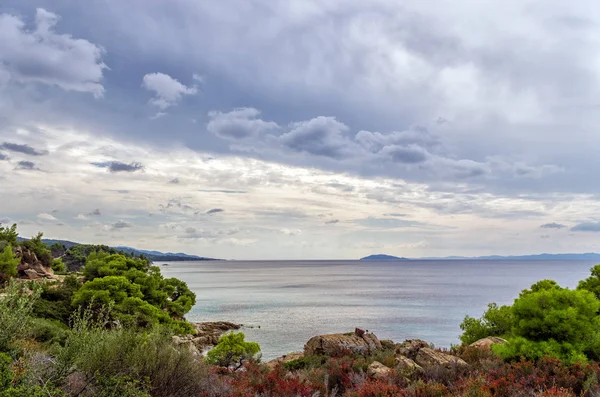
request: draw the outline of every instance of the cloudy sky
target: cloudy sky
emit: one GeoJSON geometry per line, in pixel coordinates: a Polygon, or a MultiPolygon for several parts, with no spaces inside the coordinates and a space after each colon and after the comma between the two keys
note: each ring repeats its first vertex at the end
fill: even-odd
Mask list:
{"type": "Polygon", "coordinates": [[[600,251],[600,7],[595,0],[370,0],[223,0],[127,0],[2,0],[0,14],[0,222],[17,222],[22,236],[43,231],[47,237],[238,259],[358,258],[375,252],[407,257],[600,251]]]}

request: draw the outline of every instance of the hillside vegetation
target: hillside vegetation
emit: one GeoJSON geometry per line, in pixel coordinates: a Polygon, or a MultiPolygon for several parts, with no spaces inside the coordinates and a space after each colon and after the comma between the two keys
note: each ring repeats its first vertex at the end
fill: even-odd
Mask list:
{"type": "Polygon", "coordinates": [[[27,241],[18,241],[16,226],[0,227],[0,280],[3,289],[0,295],[0,397],[116,396],[135,397],[318,397],[355,397],[524,396],[567,397],[600,395],[600,264],[574,291],[549,280],[540,281],[521,293],[509,307],[491,304],[481,318],[466,317],[462,324],[462,344],[449,350],[437,349],[424,341],[412,340],[396,343],[379,339],[374,335],[358,329],[345,334],[315,336],[306,343],[304,352],[293,353],[267,363],[260,363],[260,346],[246,340],[241,332],[222,335],[214,349],[204,356],[193,346],[204,339],[196,335],[198,328],[184,319],[197,300],[184,281],[165,277],[147,258],[124,253],[105,246],[79,246],[45,245],[40,234],[27,241]]]}

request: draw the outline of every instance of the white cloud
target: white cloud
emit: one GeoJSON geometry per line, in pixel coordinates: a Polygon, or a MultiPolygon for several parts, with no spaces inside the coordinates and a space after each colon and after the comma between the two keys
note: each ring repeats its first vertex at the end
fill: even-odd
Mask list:
{"type": "Polygon", "coordinates": [[[0,36],[2,40],[0,47],[0,84],[7,84],[8,79],[21,83],[29,83],[33,82],[54,85],[68,91],[91,92],[96,97],[102,97],[105,89],[101,83],[104,70],[108,68],[102,61],[102,57],[105,52],[103,48],[86,40],[75,38],[67,34],[58,34],[53,30],[59,21],[59,16],[42,8],[37,8],[35,18],[35,28],[31,30],[27,29],[24,21],[17,16],[5,13],[0,15],[0,36]]]}
{"type": "Polygon", "coordinates": [[[39,213],[37,216],[37,218],[42,220],[49,221],[54,221],[58,220],[57,218],[50,214],[46,213],[39,213]]]}
{"type": "Polygon", "coordinates": [[[198,93],[198,90],[196,86],[186,86],[170,76],[163,73],[148,73],[143,78],[142,87],[155,93],[155,97],[148,102],[162,110],[177,104],[181,100],[184,95],[194,95],[198,93]]]}

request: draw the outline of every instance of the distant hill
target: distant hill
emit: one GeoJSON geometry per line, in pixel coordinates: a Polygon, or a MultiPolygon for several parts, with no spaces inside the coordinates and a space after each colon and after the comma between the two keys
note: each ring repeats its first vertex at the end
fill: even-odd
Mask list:
{"type": "Polygon", "coordinates": [[[407,260],[406,258],[393,256],[382,254],[375,254],[359,259],[362,261],[392,261],[407,260]]]}
{"type": "MultiPolygon", "coordinates": [[[[165,253],[158,251],[139,250],[137,249],[125,246],[114,246],[115,249],[128,253],[132,253],[138,256],[143,255],[154,262],[165,261],[195,261],[216,260],[218,259],[202,257],[194,255],[190,255],[183,253],[171,253],[169,252],[165,253]]],[[[66,240],[48,239],[41,239],[45,244],[50,245],[57,243],[64,245],[68,249],[74,246],[83,245],[83,244],[66,240]]],[[[20,242],[26,239],[19,237],[20,242]]]]}
{"type": "MultiPolygon", "coordinates": [[[[545,253],[541,254],[514,256],[505,256],[497,255],[473,257],[459,256],[410,258],[412,259],[423,260],[502,260],[535,261],[543,261],[560,260],[565,261],[569,260],[590,261],[598,261],[600,264],[600,254],[596,253],[578,253],[550,254],[545,253]]],[[[401,258],[388,255],[379,254],[375,255],[371,255],[360,259],[366,261],[407,260],[407,258],[401,258]]]]}

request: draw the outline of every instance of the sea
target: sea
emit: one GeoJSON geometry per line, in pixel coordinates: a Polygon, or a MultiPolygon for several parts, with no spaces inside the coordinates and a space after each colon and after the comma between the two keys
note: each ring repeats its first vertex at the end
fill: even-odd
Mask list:
{"type": "Polygon", "coordinates": [[[488,303],[511,304],[521,291],[538,280],[551,279],[566,287],[575,288],[579,280],[588,277],[594,262],[574,261],[431,260],[409,260],[389,262],[345,261],[216,261],[164,262],[156,263],[166,277],[175,277],[185,281],[196,294],[198,302],[185,317],[192,322],[213,321],[229,321],[242,324],[246,339],[258,342],[261,347],[264,361],[292,352],[302,351],[304,344],[314,335],[351,332],[357,327],[375,334],[381,339],[390,339],[397,342],[413,338],[424,339],[438,347],[448,347],[459,342],[460,324],[466,315],[479,317],[487,307],[488,303]]]}

